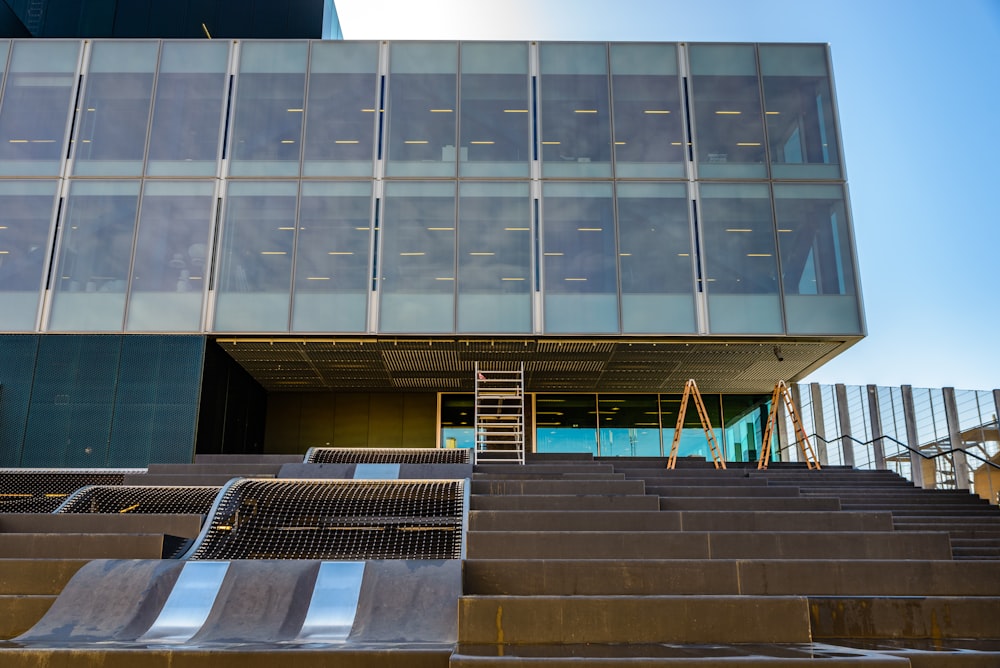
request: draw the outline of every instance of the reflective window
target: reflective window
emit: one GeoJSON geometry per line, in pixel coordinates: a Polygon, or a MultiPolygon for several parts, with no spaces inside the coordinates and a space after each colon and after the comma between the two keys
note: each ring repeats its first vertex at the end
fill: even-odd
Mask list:
{"type": "Polygon", "coordinates": [[[695,318],[692,247],[687,190],[683,184],[621,183],[617,191],[619,245],[618,249],[622,299],[622,330],[631,333],[695,333],[697,329],[695,318]]]}
{"type": "Polygon", "coordinates": [[[0,181],[0,309],[3,331],[29,331],[34,330],[45,264],[56,192],[56,183],[52,181],[0,181]]]}
{"type": "Polygon", "coordinates": [[[772,178],[803,178],[816,179],[841,178],[841,173],[831,88],[827,65],[826,48],[821,45],[761,45],[760,58],[765,104],[765,115],[772,166],[772,178]]]}
{"type": "Polygon", "coordinates": [[[460,190],[458,240],[458,332],[531,332],[531,202],[527,183],[492,184],[488,183],[461,183],[460,190]]]}
{"type": "Polygon", "coordinates": [[[451,449],[458,448],[474,448],[475,430],[473,424],[475,417],[475,403],[473,394],[441,394],[440,398],[441,440],[439,447],[451,449]]]}
{"type": "Polygon", "coordinates": [[[298,176],[305,97],[305,75],[308,44],[304,42],[276,42],[242,42],[241,58],[237,89],[231,155],[230,174],[234,176],[298,176]]]}
{"type": "Polygon", "coordinates": [[[541,112],[542,174],[547,177],[594,177],[611,176],[611,141],[606,46],[602,44],[545,43],[540,45],[540,100],[541,112]]]}
{"type": "Polygon", "coordinates": [[[544,188],[544,204],[542,234],[542,260],[545,329],[546,333],[618,333],[618,313],[615,235],[611,183],[545,183],[544,188]]]}
{"type": "Polygon", "coordinates": [[[366,330],[367,302],[371,281],[370,258],[371,236],[371,183],[326,183],[306,182],[302,186],[296,253],[292,330],[297,331],[357,332],[366,330]]]}
{"type": "Polygon", "coordinates": [[[598,398],[598,412],[599,448],[600,456],[611,457],[615,456],[634,457],[659,457],[664,455],[661,447],[657,400],[657,395],[610,395],[600,394],[598,398]]]}
{"type": "Polygon", "coordinates": [[[126,323],[128,331],[199,331],[201,327],[201,312],[209,265],[210,232],[215,203],[213,182],[182,182],[148,181],[143,188],[126,323]]]}
{"type": "MultiPolygon", "coordinates": [[[[756,461],[760,453],[760,448],[769,415],[770,402],[759,395],[722,395],[725,423],[725,436],[727,461],[756,461]]],[[[772,444],[772,452],[777,450],[777,433],[772,444]]]]}
{"type": "Polygon", "coordinates": [[[710,326],[712,333],[782,333],[782,327],[773,221],[768,187],[763,184],[702,184],[701,189],[700,216],[704,251],[710,326]]]}
{"type": "Polygon", "coordinates": [[[593,394],[570,394],[566,395],[548,394],[538,394],[535,399],[536,439],[535,443],[537,452],[589,452],[597,456],[597,396],[593,394]]]}
{"type": "Polygon", "coordinates": [[[453,43],[435,43],[403,42],[390,45],[390,67],[388,141],[386,172],[387,176],[455,176],[456,160],[468,160],[466,146],[456,151],[457,57],[457,45],[453,43]]]}
{"type": "Polygon", "coordinates": [[[775,185],[775,208],[781,256],[782,280],[788,333],[808,334],[860,333],[859,311],[854,280],[852,245],[849,233],[843,187],[836,185],[775,185]]]}
{"type": "Polygon", "coordinates": [[[222,133],[222,124],[227,92],[229,46],[225,41],[205,41],[196,42],[163,41],[160,67],[157,79],[146,174],[157,176],[215,176],[222,133]]]}
{"type": "Polygon", "coordinates": [[[0,84],[2,84],[3,75],[6,68],[8,55],[9,55],[10,41],[8,40],[0,40],[0,84]]]}
{"type": "Polygon", "coordinates": [[[229,184],[219,263],[219,277],[216,283],[217,296],[214,329],[221,331],[286,331],[288,327],[292,258],[295,227],[297,185],[293,182],[236,182],[229,184]]]}
{"type": "Polygon", "coordinates": [[[59,175],[60,162],[64,155],[69,113],[73,100],[80,43],[43,40],[19,40],[14,45],[0,109],[0,174],[29,176],[42,175],[59,175]]]}
{"type": "Polygon", "coordinates": [[[93,44],[82,104],[77,116],[77,130],[74,142],[74,174],[81,175],[139,176],[142,171],[158,46],[156,42],[98,41],[93,44]]]}
{"type": "Polygon", "coordinates": [[[619,177],[679,178],[685,176],[686,144],[678,75],[676,47],[670,44],[611,44],[610,54],[614,115],[614,135],[615,173],[619,177]]]}
{"type": "MultiPolygon", "coordinates": [[[[693,397],[689,397],[684,414],[677,452],[678,456],[703,458],[707,461],[712,461],[711,450],[693,397]]],[[[663,445],[665,457],[670,455],[677,428],[682,399],[682,395],[659,395],[663,445]]],[[[716,441],[720,448],[725,448],[723,422],[719,394],[701,394],[708,420],[712,428],[716,441]]]]}
{"type": "Polygon", "coordinates": [[[692,78],[692,102],[694,118],[695,145],[699,176],[710,178],[766,178],[764,135],[755,53],[753,45],[692,45],[688,48],[692,78]]]}
{"type": "Polygon", "coordinates": [[[370,176],[373,170],[374,136],[378,113],[378,43],[317,41],[312,43],[306,125],[304,174],[308,176],[370,176]]]}
{"type": "Polygon", "coordinates": [[[416,183],[392,182],[385,185],[384,215],[381,229],[382,247],[380,265],[381,307],[378,329],[383,332],[437,333],[454,331],[455,253],[455,186],[451,183],[416,183]]]}
{"type": "Polygon", "coordinates": [[[529,100],[528,95],[528,62],[527,45],[523,43],[463,43],[461,49],[461,131],[459,173],[464,176],[499,176],[528,177],[531,157],[529,100]]]}
{"type": "Polygon", "coordinates": [[[122,331],[126,291],[136,218],[139,189],[139,181],[105,181],[76,181],[71,184],[61,225],[59,256],[54,277],[54,294],[49,325],[49,330],[68,331],[122,331]]]}

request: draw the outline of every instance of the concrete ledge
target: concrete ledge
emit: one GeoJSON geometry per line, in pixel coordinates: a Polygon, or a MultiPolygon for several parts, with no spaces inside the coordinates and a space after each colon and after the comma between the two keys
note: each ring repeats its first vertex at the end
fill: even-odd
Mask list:
{"type": "Polygon", "coordinates": [[[681,514],[676,512],[650,511],[566,511],[522,510],[507,511],[475,510],[469,514],[469,529],[474,532],[491,531],[679,531],[681,527],[681,514]]]}
{"type": "Polygon", "coordinates": [[[860,531],[893,531],[893,518],[890,512],[847,512],[843,511],[831,512],[813,511],[806,513],[790,511],[683,511],[679,513],[683,530],[694,531],[860,531]]]}
{"type": "Polygon", "coordinates": [[[467,544],[467,559],[572,559],[577,558],[600,559],[708,559],[711,555],[707,533],[647,532],[560,532],[548,531],[526,532],[508,532],[495,531],[470,533],[467,544]]]}
{"type": "Polygon", "coordinates": [[[667,596],[481,597],[466,596],[459,601],[459,642],[476,644],[615,643],[673,643],[752,642],[775,643],[808,642],[810,638],[809,617],[806,599],[795,597],[756,598],[721,596],[667,596]]]}
{"type": "Polygon", "coordinates": [[[18,514],[0,515],[0,533],[53,533],[122,534],[159,533],[188,538],[198,537],[204,516],[196,514],[130,514],[126,513],[86,514],[69,513],[65,514],[18,514]]]}
{"type": "Polygon", "coordinates": [[[85,559],[0,559],[0,595],[22,594],[43,595],[55,595],[62,591],[66,584],[78,570],[89,562],[85,559]]]}
{"type": "Polygon", "coordinates": [[[844,559],[899,560],[913,559],[928,560],[952,560],[950,540],[946,533],[938,533],[818,532],[781,532],[759,533],[731,532],[715,532],[708,534],[712,559],[844,559]]]}
{"type": "Polygon", "coordinates": [[[654,511],[659,509],[660,501],[657,496],[615,495],[567,495],[551,496],[517,495],[505,496],[473,495],[470,499],[470,510],[639,510],[654,511]]]}
{"type": "Polygon", "coordinates": [[[998,634],[997,621],[1000,617],[1000,597],[914,597],[898,598],[846,597],[830,598],[809,596],[809,607],[814,638],[830,638],[847,637],[856,639],[879,638],[996,638],[998,634]]]}
{"type": "Polygon", "coordinates": [[[729,497],[699,498],[671,497],[660,497],[660,509],[665,510],[728,510],[739,511],[837,511],[841,510],[839,499],[819,497],[777,498],[751,498],[729,497]]]}
{"type": "Polygon", "coordinates": [[[158,559],[162,556],[163,534],[84,534],[58,533],[56,534],[0,534],[0,558],[27,558],[50,559],[64,558],[79,559],[158,559]]]}
{"type": "MultiPolygon", "coordinates": [[[[294,463],[282,465],[277,477],[281,479],[355,479],[358,463],[294,463]]],[[[459,479],[472,478],[472,464],[417,464],[405,463],[398,465],[399,474],[397,478],[402,480],[411,479],[418,480],[459,479]]]]}
{"type": "Polygon", "coordinates": [[[620,495],[643,495],[647,492],[643,481],[608,480],[578,481],[568,480],[476,480],[472,482],[472,494],[507,495],[593,495],[615,494],[620,495]]]}
{"type": "MultiPolygon", "coordinates": [[[[30,629],[49,609],[56,599],[56,595],[0,595],[0,639],[11,639],[30,629]]],[[[7,665],[0,654],[0,665],[7,665]]]]}
{"type": "Polygon", "coordinates": [[[225,473],[218,474],[130,474],[125,476],[124,485],[149,486],[222,486],[232,479],[238,477],[263,478],[274,478],[275,474],[238,475],[225,473]]]}
{"type": "Polygon", "coordinates": [[[795,487],[772,487],[759,485],[699,486],[685,486],[663,485],[658,482],[647,482],[648,493],[661,496],[682,497],[716,498],[721,497],[727,498],[738,497],[778,497],[782,498],[799,497],[799,489],[795,487]]]}

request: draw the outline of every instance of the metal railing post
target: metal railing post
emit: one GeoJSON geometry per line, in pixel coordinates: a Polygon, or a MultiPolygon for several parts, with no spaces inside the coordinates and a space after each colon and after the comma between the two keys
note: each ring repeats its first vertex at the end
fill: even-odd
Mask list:
{"type": "Polygon", "coordinates": [[[957,407],[955,388],[951,387],[943,387],[942,391],[944,402],[945,414],[949,436],[950,448],[954,450],[952,459],[954,467],[955,483],[957,489],[970,490],[970,472],[967,457],[963,449],[964,445],[962,439],[957,407]]]}
{"type": "Polygon", "coordinates": [[[850,415],[847,397],[846,386],[839,383],[835,385],[838,416],[840,427],[840,439],[843,461],[844,464],[853,468],[856,466],[853,444],[851,440],[852,434],[850,415]]]}
{"type": "Polygon", "coordinates": [[[821,466],[825,466],[829,464],[828,449],[826,438],[824,414],[823,410],[822,391],[820,384],[813,382],[810,386],[810,391],[812,403],[812,412],[815,431],[818,437],[818,455],[821,466]]]}
{"type": "Polygon", "coordinates": [[[876,385],[868,385],[867,390],[871,427],[873,449],[876,469],[885,470],[887,467],[881,420],[881,413],[878,398],[878,389],[876,385]]]}
{"type": "Polygon", "coordinates": [[[911,479],[915,486],[925,488],[932,488],[936,486],[933,478],[925,483],[922,459],[916,451],[919,446],[912,389],[911,385],[901,385],[901,394],[907,442],[910,447],[909,456],[911,467],[911,479]]]}

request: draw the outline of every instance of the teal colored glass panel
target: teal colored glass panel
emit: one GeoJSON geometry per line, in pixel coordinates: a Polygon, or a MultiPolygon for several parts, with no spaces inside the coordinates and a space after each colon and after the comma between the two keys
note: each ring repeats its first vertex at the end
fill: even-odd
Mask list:
{"type": "Polygon", "coordinates": [[[153,108],[146,173],[153,176],[215,176],[223,132],[222,126],[227,94],[229,44],[223,41],[177,42],[162,42],[160,65],[153,108]]]}
{"type": "Polygon", "coordinates": [[[0,186],[0,314],[0,327],[4,331],[34,331],[36,320],[44,277],[44,270],[56,200],[57,184],[53,181],[1,181],[0,186]]]}
{"type": "Polygon", "coordinates": [[[378,112],[378,44],[371,42],[313,42],[310,68],[308,102],[306,108],[306,134],[303,173],[307,176],[371,176],[373,169],[376,124],[380,116],[378,112]]]}
{"type": "Polygon", "coordinates": [[[215,208],[214,184],[210,182],[149,181],[144,186],[136,243],[126,325],[127,331],[196,332],[201,330],[201,312],[210,269],[209,254],[212,219],[215,208]]]}
{"type": "MultiPolygon", "coordinates": [[[[701,420],[693,399],[689,397],[684,413],[676,456],[703,459],[709,462],[713,460],[710,446],[701,420]]],[[[659,396],[663,446],[665,455],[670,456],[678,424],[678,420],[681,407],[682,395],[665,395],[659,396]]],[[[712,432],[719,447],[724,448],[720,395],[703,393],[702,397],[706,412],[706,416],[712,428],[712,432]]]]}
{"type": "Polygon", "coordinates": [[[705,290],[708,294],[710,329],[713,333],[781,333],[783,329],[780,304],[777,257],[769,188],[763,184],[703,184],[700,188],[700,221],[705,262],[705,290]]]}
{"type": "Polygon", "coordinates": [[[0,175],[43,176],[57,176],[65,154],[70,112],[77,80],[76,74],[81,43],[77,41],[20,40],[14,43],[0,107],[0,175]]]}
{"type": "Polygon", "coordinates": [[[547,333],[615,333],[619,332],[617,265],[612,188],[610,183],[546,183],[543,188],[542,261],[542,285],[544,297],[544,328],[547,333]]]}
{"type": "Polygon", "coordinates": [[[611,457],[656,457],[663,456],[658,408],[656,395],[610,395],[600,394],[598,398],[598,415],[600,456],[611,457]]]}
{"type": "Polygon", "coordinates": [[[755,48],[751,45],[690,45],[688,49],[690,62],[695,152],[699,176],[703,178],[766,178],[768,174],[765,159],[766,154],[759,82],[757,74],[755,48]]]}
{"type": "Polygon", "coordinates": [[[538,394],[535,399],[535,446],[537,452],[582,452],[598,455],[597,410],[597,396],[593,394],[538,394]]]}
{"type": "Polygon", "coordinates": [[[617,190],[618,222],[618,257],[621,288],[622,330],[631,333],[695,333],[697,329],[695,317],[693,247],[689,217],[690,205],[686,187],[681,184],[619,183],[617,190]]]}
{"type": "Polygon", "coordinates": [[[107,41],[96,41],[92,48],[82,105],[77,116],[77,130],[74,142],[74,174],[80,176],[139,176],[142,172],[158,48],[157,42],[107,41]]]}
{"type": "Polygon", "coordinates": [[[462,332],[509,333],[531,331],[532,242],[531,223],[531,201],[527,183],[466,183],[460,185],[458,240],[458,330],[462,332]]]}
{"type": "Polygon", "coordinates": [[[439,333],[455,331],[455,254],[456,250],[455,185],[447,183],[414,183],[395,182],[386,184],[383,222],[381,226],[382,248],[380,262],[380,307],[379,330],[383,332],[404,333],[439,333]]]}
{"type": "Polygon", "coordinates": [[[764,91],[765,116],[770,152],[772,177],[776,179],[838,179],[842,177],[839,155],[832,90],[827,62],[827,50],[825,45],[763,45],[759,46],[761,71],[764,91]]]}
{"type": "Polygon", "coordinates": [[[545,177],[611,177],[611,132],[607,52],[604,44],[549,43],[540,45],[540,91],[542,172],[545,177]]]}
{"type": "Polygon", "coordinates": [[[299,176],[302,139],[308,42],[244,42],[241,46],[241,60],[237,86],[231,146],[230,176],[299,176]]]}
{"type": "Polygon", "coordinates": [[[371,183],[329,183],[307,182],[302,187],[297,237],[292,325],[292,331],[327,332],[361,332],[367,329],[367,305],[371,282],[370,251],[372,240],[371,220],[372,208],[371,183]]]}
{"type": "Polygon", "coordinates": [[[459,174],[465,176],[528,177],[531,156],[530,133],[530,106],[528,96],[528,62],[527,45],[523,43],[463,43],[461,49],[461,128],[459,174]]]}
{"type": "Polygon", "coordinates": [[[139,190],[139,181],[73,181],[66,203],[57,263],[53,281],[54,293],[48,329],[52,331],[122,331],[125,303],[136,218],[139,190]]]}
{"type": "Polygon", "coordinates": [[[677,63],[676,46],[671,44],[612,44],[610,48],[611,76],[613,94],[615,175],[620,178],[684,178],[687,151],[677,63]]]}
{"type": "Polygon", "coordinates": [[[457,83],[458,51],[456,43],[407,43],[395,42],[390,46],[390,71],[388,97],[388,143],[386,172],[387,176],[455,176],[457,160],[467,159],[467,151],[457,145],[457,83]]]}
{"type": "Polygon", "coordinates": [[[297,184],[293,182],[234,182],[229,185],[223,225],[214,326],[215,331],[257,331],[261,332],[288,331],[292,262],[296,222],[297,184]]]}

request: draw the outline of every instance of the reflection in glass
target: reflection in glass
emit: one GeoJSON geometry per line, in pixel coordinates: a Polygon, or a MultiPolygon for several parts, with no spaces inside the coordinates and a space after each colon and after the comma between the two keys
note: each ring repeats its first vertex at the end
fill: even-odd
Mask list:
{"type": "Polygon", "coordinates": [[[473,448],[475,444],[475,432],[473,424],[475,419],[475,409],[474,394],[442,394],[440,414],[441,422],[441,441],[439,447],[451,449],[458,448],[473,448]]]}
{"type": "Polygon", "coordinates": [[[296,184],[287,182],[238,182],[229,184],[221,250],[214,329],[221,331],[287,331],[288,316],[291,282],[292,255],[295,229],[296,184]]]}
{"type": "Polygon", "coordinates": [[[523,43],[463,43],[461,49],[462,74],[461,79],[461,146],[460,176],[498,176],[527,177],[529,173],[530,148],[529,137],[530,107],[528,97],[528,63],[527,46],[523,43]]]}
{"type": "Polygon", "coordinates": [[[371,236],[371,187],[370,183],[327,183],[307,182],[302,185],[298,235],[296,247],[295,280],[292,326],[293,331],[359,332],[366,330],[367,300],[371,278],[369,263],[371,236]]]}
{"type": "Polygon", "coordinates": [[[849,234],[843,188],[837,185],[788,185],[775,185],[775,209],[781,255],[782,279],[788,332],[807,334],[861,333],[854,279],[852,245],[849,234]]]}
{"type": "Polygon", "coordinates": [[[611,176],[611,143],[607,54],[604,44],[547,43],[540,45],[540,86],[542,165],[543,177],[594,177],[611,176]]]}
{"type": "Polygon", "coordinates": [[[52,181],[0,181],[0,311],[3,331],[29,331],[34,330],[47,253],[48,243],[56,191],[56,183],[52,181]]]}
{"type": "Polygon", "coordinates": [[[454,331],[455,255],[455,186],[449,183],[418,183],[392,182],[385,185],[384,216],[381,228],[382,247],[380,265],[381,306],[379,328],[383,332],[397,332],[430,333],[454,331]]]}
{"type": "Polygon", "coordinates": [[[388,113],[388,150],[386,172],[387,176],[455,176],[456,160],[468,160],[468,152],[465,147],[456,151],[457,57],[457,45],[453,43],[393,43],[390,48],[390,78],[388,113]]]}
{"type": "Polygon", "coordinates": [[[55,273],[54,292],[49,329],[60,331],[122,331],[126,289],[131,257],[139,191],[139,181],[76,181],[71,183],[63,217],[59,256],[55,273]]]}
{"type": "Polygon", "coordinates": [[[831,89],[827,67],[826,48],[821,45],[762,45],[759,50],[764,91],[765,111],[773,178],[826,178],[835,179],[841,177],[831,89]]]}
{"type": "Polygon", "coordinates": [[[276,42],[243,42],[237,89],[231,155],[230,174],[234,176],[298,176],[305,96],[305,74],[308,43],[304,42],[276,42]]]}
{"type": "Polygon", "coordinates": [[[316,41],[312,43],[306,125],[304,174],[308,176],[370,176],[372,172],[375,124],[378,118],[378,44],[369,42],[316,41]]]}
{"type": "Polygon", "coordinates": [[[598,395],[599,450],[600,456],[653,457],[664,456],[660,439],[660,427],[656,395],[603,395],[598,395]]]}
{"type": "Polygon", "coordinates": [[[200,331],[203,295],[207,284],[209,237],[214,207],[214,187],[212,182],[160,182],[146,182],[143,192],[136,243],[126,327],[130,331],[200,331]]]}
{"type": "Polygon", "coordinates": [[[82,105],[78,113],[73,168],[76,175],[136,176],[141,174],[145,148],[154,75],[157,59],[157,42],[96,41],[93,46],[82,105]]]}
{"type": "Polygon", "coordinates": [[[0,174],[30,176],[59,174],[61,158],[65,155],[65,143],[70,107],[73,100],[80,41],[69,42],[44,40],[19,40],[14,45],[0,110],[0,174]]]}
{"type": "Polygon", "coordinates": [[[616,176],[621,177],[681,178],[685,175],[684,165],[686,150],[675,45],[664,44],[612,44],[610,54],[614,112],[614,147],[616,176]]]}
{"type": "Polygon", "coordinates": [[[536,452],[587,452],[598,455],[596,395],[590,394],[538,394],[535,400],[536,452]]]}
{"type": "Polygon", "coordinates": [[[701,189],[701,223],[706,272],[710,327],[712,333],[782,333],[782,326],[774,233],[768,187],[763,184],[702,184],[701,189]]]}
{"type": "Polygon", "coordinates": [[[462,332],[531,332],[531,220],[529,191],[526,183],[499,184],[481,183],[461,183],[460,191],[458,239],[459,243],[458,268],[458,330],[462,332]]]}
{"type": "Polygon", "coordinates": [[[222,121],[225,108],[229,45],[222,41],[202,41],[198,42],[162,41],[161,63],[157,79],[146,174],[156,176],[215,176],[222,131],[222,121]]]}
{"type": "Polygon", "coordinates": [[[545,183],[544,188],[544,219],[542,237],[542,259],[545,329],[546,333],[615,333],[619,331],[618,316],[615,234],[611,185],[607,183],[545,183]]]}
{"type": "MultiPolygon", "coordinates": [[[[758,395],[722,395],[724,409],[727,461],[756,461],[760,453],[760,449],[770,410],[770,401],[758,395]]],[[[777,454],[777,430],[773,435],[772,452],[777,454]]]]}
{"type": "Polygon", "coordinates": [[[754,46],[750,45],[690,45],[689,50],[692,78],[692,104],[694,111],[695,144],[699,176],[711,178],[766,178],[764,134],[754,46]]]}
{"type": "Polygon", "coordinates": [[[622,319],[623,331],[631,333],[696,333],[693,279],[693,261],[687,190],[682,184],[621,183],[617,190],[619,244],[618,250],[622,297],[622,319]]]}

